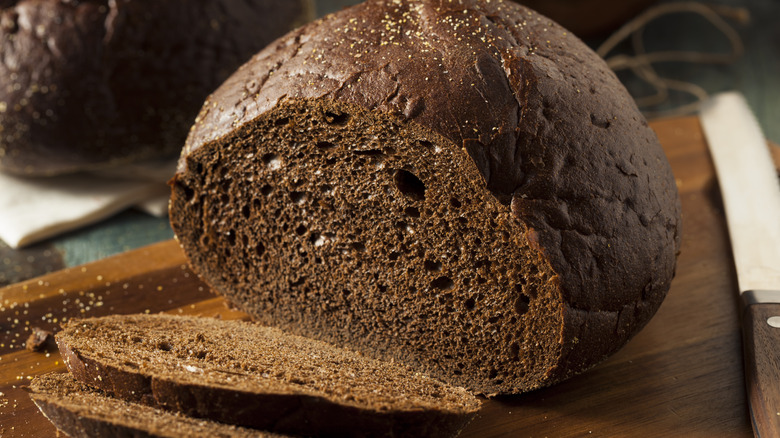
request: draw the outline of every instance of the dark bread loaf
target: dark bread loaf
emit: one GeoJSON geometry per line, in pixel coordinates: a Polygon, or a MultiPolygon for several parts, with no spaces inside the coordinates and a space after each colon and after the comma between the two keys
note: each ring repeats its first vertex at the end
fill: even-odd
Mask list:
{"type": "Polygon", "coordinates": [[[280,433],[310,436],[374,437],[387,436],[452,436],[461,430],[477,412],[481,403],[464,389],[448,386],[400,365],[382,362],[314,340],[286,334],[278,330],[243,321],[161,315],[126,315],[81,320],[69,323],[56,337],[65,364],[75,378],[124,400],[177,411],[189,416],[280,433]]]}
{"type": "Polygon", "coordinates": [[[54,373],[36,377],[30,382],[29,395],[41,411],[55,426],[58,430],[71,437],[121,438],[126,437],[182,437],[241,437],[274,438],[283,436],[189,417],[179,414],[117,399],[76,380],[69,373],[54,373]]]}
{"type": "Polygon", "coordinates": [[[621,347],[650,320],[670,287],[680,243],[680,205],[673,175],[657,139],[623,87],[601,59],[575,37],[546,18],[510,1],[408,1],[372,0],[310,24],[277,41],[244,65],[207,100],[190,134],[172,184],[171,224],[195,271],[236,306],[261,322],[354,348],[376,357],[401,361],[445,381],[487,394],[523,392],[555,383],[593,366],[621,347]]]}
{"type": "Polygon", "coordinates": [[[311,17],[310,1],[240,0],[193,1],[187,0],[120,0],[112,1],[20,0],[0,3],[0,171],[25,174],[55,174],[117,162],[176,154],[180,151],[188,131],[204,99],[241,64],[274,39],[311,17]]]}

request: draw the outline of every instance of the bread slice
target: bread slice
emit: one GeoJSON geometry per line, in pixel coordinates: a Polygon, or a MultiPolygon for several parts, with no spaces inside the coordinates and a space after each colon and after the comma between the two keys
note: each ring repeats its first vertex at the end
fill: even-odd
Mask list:
{"type": "Polygon", "coordinates": [[[134,437],[165,437],[174,438],[197,437],[241,437],[274,438],[283,436],[189,417],[179,414],[117,399],[76,380],[69,373],[53,373],[36,377],[30,382],[29,395],[41,411],[55,426],[58,430],[71,437],[134,437]]]}
{"type": "Polygon", "coordinates": [[[446,385],[399,365],[377,361],[321,342],[283,333],[279,330],[244,321],[162,315],[128,315],[88,319],[71,322],[55,336],[66,366],[77,379],[129,401],[177,411],[189,416],[287,434],[346,436],[451,436],[461,430],[479,409],[480,401],[463,389],[446,385]]]}
{"type": "Polygon", "coordinates": [[[260,322],[406,364],[446,382],[486,394],[523,392],[558,382],[595,365],[620,348],[651,319],[670,287],[680,243],[680,205],[673,174],[657,139],[625,89],[603,61],[572,34],[546,18],[511,1],[371,0],[293,31],[255,56],[209,97],[191,131],[172,184],[171,224],[192,266],[211,287],[260,322]]]}

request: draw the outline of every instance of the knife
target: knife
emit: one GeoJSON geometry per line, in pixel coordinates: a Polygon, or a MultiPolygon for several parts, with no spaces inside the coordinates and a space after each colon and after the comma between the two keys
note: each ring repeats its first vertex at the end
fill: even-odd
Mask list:
{"type": "Polygon", "coordinates": [[[717,95],[702,106],[700,118],[715,167],[723,200],[739,285],[746,383],[754,434],[761,438],[780,437],[780,184],[762,132],[744,98],[740,93],[730,92],[717,95]]]}

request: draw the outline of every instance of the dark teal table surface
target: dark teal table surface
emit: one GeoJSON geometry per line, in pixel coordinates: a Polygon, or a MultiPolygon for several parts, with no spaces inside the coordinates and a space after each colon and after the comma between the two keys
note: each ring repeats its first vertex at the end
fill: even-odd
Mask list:
{"type": "MultiPolygon", "coordinates": [[[[780,28],[780,0],[722,0],[708,3],[744,8],[750,13],[751,21],[747,24],[733,24],[745,46],[745,54],[734,64],[716,66],[679,63],[670,63],[658,66],[658,72],[663,76],[698,84],[709,93],[731,90],[738,90],[744,93],[757,116],[767,137],[772,141],[780,143],[780,28]]],[[[0,242],[0,285],[16,282],[68,266],[74,266],[159,241],[172,238],[173,234],[166,219],[154,218],[136,211],[129,210],[105,221],[21,250],[12,250],[0,242]]],[[[645,34],[647,50],[668,50],[727,51],[727,40],[697,15],[690,14],[676,14],[650,24],[645,34]]],[[[359,2],[355,0],[318,0],[317,6],[319,16],[359,2]]],[[[640,95],[648,91],[637,78],[622,74],[621,78],[633,94],[640,95]]],[[[667,109],[689,101],[687,96],[678,93],[660,108],[667,109]]],[[[595,48],[601,43],[600,39],[589,39],[588,43],[595,48]]]]}

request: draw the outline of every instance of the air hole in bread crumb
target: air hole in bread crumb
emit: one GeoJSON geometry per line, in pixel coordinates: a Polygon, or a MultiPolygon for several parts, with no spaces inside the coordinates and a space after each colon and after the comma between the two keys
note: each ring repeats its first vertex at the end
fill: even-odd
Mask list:
{"type": "Polygon", "coordinates": [[[415,207],[405,207],[404,212],[407,216],[415,218],[419,218],[420,214],[419,210],[415,207]]]}
{"type": "Polygon", "coordinates": [[[447,290],[454,288],[454,283],[452,279],[446,276],[442,276],[435,279],[431,282],[431,287],[436,289],[447,290]]]}
{"type": "Polygon", "coordinates": [[[475,308],[476,304],[476,300],[473,298],[468,298],[468,299],[464,301],[464,307],[468,310],[472,310],[475,308]]]}
{"type": "Polygon", "coordinates": [[[396,251],[392,251],[388,256],[388,258],[390,261],[394,261],[398,259],[400,255],[401,254],[396,251]]]}
{"type": "MultiPolygon", "coordinates": [[[[264,185],[261,189],[261,194],[267,197],[274,191],[273,187],[269,185],[264,185]]],[[[258,202],[258,207],[259,205],[259,200],[258,202]]]]}
{"type": "Polygon", "coordinates": [[[171,343],[167,341],[160,341],[157,345],[157,349],[164,351],[170,351],[174,348],[173,347],[171,343]]]}
{"type": "Polygon", "coordinates": [[[325,112],[325,119],[328,124],[340,126],[346,125],[349,121],[351,117],[349,113],[341,113],[341,114],[330,112],[325,112]]]}
{"type": "Polygon", "coordinates": [[[441,271],[442,267],[442,265],[440,262],[428,260],[424,260],[424,268],[429,271],[436,272],[441,271]]]}
{"type": "Polygon", "coordinates": [[[428,148],[432,148],[433,147],[433,143],[429,141],[425,140],[418,141],[420,146],[428,148]]]}
{"type": "Polygon", "coordinates": [[[194,190],[186,185],[180,184],[180,186],[183,192],[184,192],[184,196],[186,201],[191,201],[194,197],[194,190]]]}
{"type": "Polygon", "coordinates": [[[514,306],[516,313],[520,315],[524,315],[529,309],[530,299],[526,294],[520,294],[515,302],[514,306]]]}
{"type": "Polygon", "coordinates": [[[410,172],[405,170],[397,170],[394,176],[394,181],[398,190],[404,195],[415,200],[423,200],[425,195],[426,188],[424,184],[417,176],[410,172]]]}
{"type": "Polygon", "coordinates": [[[276,170],[282,167],[282,161],[281,157],[277,154],[273,153],[268,153],[263,155],[262,160],[271,170],[276,170]]]}
{"type": "Polygon", "coordinates": [[[246,219],[248,219],[250,217],[251,213],[249,205],[243,205],[241,209],[241,215],[246,219]]]}
{"type": "Polygon", "coordinates": [[[452,198],[450,198],[450,205],[454,208],[459,208],[463,205],[462,204],[459,199],[458,199],[454,197],[452,198]]]}
{"type": "Polygon", "coordinates": [[[203,174],[203,165],[202,163],[198,161],[192,160],[190,162],[189,158],[187,161],[188,167],[193,167],[195,171],[195,174],[199,175],[203,174]]]}
{"type": "Polygon", "coordinates": [[[488,378],[491,379],[495,379],[498,375],[498,371],[495,369],[491,369],[489,372],[488,378]]]}
{"type": "Polygon", "coordinates": [[[483,259],[484,260],[479,260],[475,262],[474,267],[478,269],[479,268],[483,267],[486,269],[485,270],[489,271],[492,264],[491,260],[487,260],[483,259]]]}
{"type": "Polygon", "coordinates": [[[283,118],[278,119],[273,123],[277,126],[282,126],[287,125],[289,124],[289,120],[288,116],[283,118]]]}
{"type": "Polygon", "coordinates": [[[324,150],[336,148],[335,147],[337,146],[335,144],[327,141],[321,141],[316,143],[316,147],[320,149],[326,149],[324,150]]]}
{"type": "Polygon", "coordinates": [[[513,342],[510,346],[509,348],[510,356],[512,360],[517,360],[519,357],[520,348],[518,343],[517,342],[513,342]]]}
{"type": "Polygon", "coordinates": [[[364,156],[380,156],[384,155],[384,152],[380,150],[376,149],[370,149],[366,150],[358,150],[354,151],[354,154],[364,156]]]}
{"type": "Polygon", "coordinates": [[[364,244],[360,242],[353,242],[351,245],[354,250],[361,252],[365,251],[366,248],[364,244]]]}
{"type": "Polygon", "coordinates": [[[265,252],[265,247],[262,242],[258,242],[258,243],[255,249],[257,256],[262,257],[265,252]]]}
{"type": "Polygon", "coordinates": [[[307,231],[307,229],[304,225],[300,225],[295,229],[295,233],[300,236],[304,235],[307,231]]]}
{"type": "Polygon", "coordinates": [[[226,235],[229,245],[234,246],[236,242],[236,235],[235,230],[231,229],[226,234],[226,235]]]}
{"type": "Polygon", "coordinates": [[[300,204],[304,202],[306,197],[306,193],[304,192],[294,191],[290,193],[290,197],[293,203],[300,204]]]}

